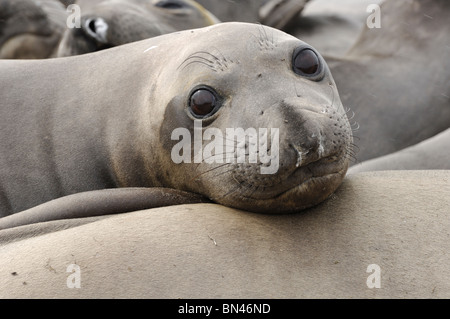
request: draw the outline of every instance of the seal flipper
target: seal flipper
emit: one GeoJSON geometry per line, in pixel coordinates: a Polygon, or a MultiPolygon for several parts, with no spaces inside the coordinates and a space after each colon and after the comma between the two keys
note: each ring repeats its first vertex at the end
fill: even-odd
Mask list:
{"type": "Polygon", "coordinates": [[[98,216],[123,213],[166,206],[195,203],[207,203],[211,201],[200,195],[169,188],[117,188],[91,191],[79,193],[62,197],[12,215],[0,218],[0,230],[25,225],[55,220],[98,216]]]}
{"type": "Polygon", "coordinates": [[[297,18],[303,10],[306,4],[309,0],[272,0],[268,1],[260,8],[259,13],[260,22],[264,25],[270,26],[278,29],[282,30],[288,25],[297,19],[297,18]]]}

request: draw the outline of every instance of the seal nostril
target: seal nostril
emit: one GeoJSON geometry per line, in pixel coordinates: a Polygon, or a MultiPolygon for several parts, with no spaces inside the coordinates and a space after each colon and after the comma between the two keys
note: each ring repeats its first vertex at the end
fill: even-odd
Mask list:
{"type": "Polygon", "coordinates": [[[108,25],[104,19],[100,18],[95,18],[91,19],[87,19],[84,25],[84,31],[91,37],[101,43],[106,43],[107,41],[107,35],[108,25]]]}
{"type": "Polygon", "coordinates": [[[87,25],[89,30],[94,33],[96,33],[95,20],[90,20],[87,25]]]}

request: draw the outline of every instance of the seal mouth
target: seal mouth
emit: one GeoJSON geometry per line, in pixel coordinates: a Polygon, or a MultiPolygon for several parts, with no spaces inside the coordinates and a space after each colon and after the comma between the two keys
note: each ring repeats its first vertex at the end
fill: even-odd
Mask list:
{"type": "Polygon", "coordinates": [[[272,198],[276,200],[282,199],[282,198],[287,196],[291,196],[295,193],[302,193],[307,190],[312,183],[325,183],[332,179],[337,178],[341,176],[346,172],[347,168],[345,167],[341,169],[341,170],[323,175],[319,176],[314,176],[287,190],[272,198]]]}
{"type": "Polygon", "coordinates": [[[299,166],[292,172],[280,183],[263,189],[248,196],[241,194],[240,197],[250,200],[278,200],[285,197],[290,197],[295,193],[307,193],[313,184],[322,184],[326,185],[330,181],[344,175],[348,167],[345,165],[346,161],[334,155],[322,158],[303,166],[299,166]]]}
{"type": "Polygon", "coordinates": [[[260,190],[256,196],[253,192],[250,196],[243,194],[242,191],[236,192],[231,196],[224,198],[219,203],[232,207],[259,213],[275,213],[279,214],[294,213],[314,206],[326,200],[340,185],[344,178],[348,168],[348,162],[344,159],[334,160],[330,156],[308,164],[293,170],[289,176],[281,182],[276,185],[260,190]]]}

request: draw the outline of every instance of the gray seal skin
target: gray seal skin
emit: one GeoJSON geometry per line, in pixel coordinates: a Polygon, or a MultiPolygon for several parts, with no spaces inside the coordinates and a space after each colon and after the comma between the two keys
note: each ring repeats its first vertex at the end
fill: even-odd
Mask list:
{"type": "Polygon", "coordinates": [[[165,207],[117,215],[55,221],[0,230],[0,298],[245,298],[257,299],[280,298],[450,298],[450,253],[450,220],[449,216],[450,198],[450,170],[437,171],[399,171],[360,173],[348,176],[331,199],[300,214],[273,215],[255,214],[214,204],[200,204],[165,207]],[[81,289],[67,289],[71,263],[80,266],[81,289]],[[367,286],[374,283],[374,264],[380,267],[380,289],[367,286]]]}
{"type": "Polygon", "coordinates": [[[0,206],[2,216],[16,213],[57,198],[77,193],[110,188],[131,187],[165,187],[202,195],[218,203],[256,212],[278,213],[299,211],[325,200],[341,184],[348,166],[352,132],[331,75],[322,57],[309,45],[277,29],[242,23],[225,23],[205,28],[174,33],[82,56],[34,61],[0,61],[1,78],[0,93],[0,206]],[[216,95],[215,112],[202,118],[203,128],[279,128],[279,168],[276,173],[262,176],[260,172],[262,163],[175,163],[171,158],[171,150],[178,141],[170,139],[176,128],[185,128],[194,136],[192,97],[200,88],[216,95]],[[302,74],[298,68],[308,65],[310,74],[302,74]]]}
{"type": "Polygon", "coordinates": [[[353,173],[369,171],[394,170],[430,170],[434,169],[445,170],[450,170],[450,128],[433,137],[419,143],[397,152],[369,160],[350,167],[348,174],[353,173]]]}
{"type": "Polygon", "coordinates": [[[83,218],[124,213],[146,209],[176,205],[181,204],[206,203],[210,202],[205,198],[197,194],[189,193],[173,189],[152,187],[154,188],[122,188],[97,190],[73,194],[52,200],[24,211],[0,218],[0,230],[49,221],[78,218],[83,218]]]}
{"type": "Polygon", "coordinates": [[[450,2],[443,0],[421,0],[408,2],[394,1],[386,1],[381,6],[381,29],[364,29],[354,47],[342,58],[325,57],[337,84],[343,104],[355,113],[354,119],[361,126],[355,133],[355,143],[360,149],[355,153],[359,162],[398,151],[432,137],[450,127],[450,58],[450,25],[447,21],[450,14],[450,2]]]}
{"type": "Polygon", "coordinates": [[[303,10],[308,0],[235,0],[231,1],[215,0],[198,0],[198,2],[218,17],[223,22],[232,21],[249,22],[254,23],[258,22],[262,24],[283,30],[286,27],[292,22],[296,21],[297,17],[303,10]]]}
{"type": "Polygon", "coordinates": [[[52,57],[55,53],[66,26],[66,12],[64,6],[56,0],[0,0],[0,59],[39,59],[52,57]]]}
{"type": "Polygon", "coordinates": [[[177,31],[208,26],[220,22],[216,17],[196,2],[191,0],[100,0],[95,1],[76,1],[81,9],[81,15],[80,28],[67,28],[62,39],[57,52],[58,57],[77,55],[96,51],[169,33],[177,31]]]}
{"type": "Polygon", "coordinates": [[[370,14],[367,11],[368,6],[372,4],[380,4],[384,0],[342,0],[338,1],[322,0],[315,0],[307,3],[304,10],[301,13],[284,31],[314,46],[323,55],[326,60],[328,55],[333,56],[340,56],[345,55],[356,42],[363,28],[365,28],[367,19],[370,14]]]}

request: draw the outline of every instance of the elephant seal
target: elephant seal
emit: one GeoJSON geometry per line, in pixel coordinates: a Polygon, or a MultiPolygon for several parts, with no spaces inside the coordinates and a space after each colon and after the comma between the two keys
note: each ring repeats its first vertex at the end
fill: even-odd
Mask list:
{"type": "Polygon", "coordinates": [[[343,104],[351,108],[360,127],[355,134],[355,140],[358,147],[357,158],[360,162],[395,152],[434,136],[450,127],[450,58],[450,25],[447,21],[450,14],[450,2],[444,0],[388,1],[381,3],[381,29],[364,29],[356,43],[346,55],[341,58],[325,57],[338,87],[343,104]]]}
{"type": "Polygon", "coordinates": [[[105,189],[73,194],[56,199],[37,206],[24,211],[0,218],[0,230],[31,224],[63,219],[79,218],[97,216],[117,214],[146,209],[182,204],[209,202],[206,198],[196,194],[184,192],[174,189],[155,188],[127,188],[105,189]]]}
{"type": "Polygon", "coordinates": [[[292,21],[295,21],[297,17],[303,10],[308,0],[236,0],[232,1],[212,0],[196,0],[202,5],[217,16],[222,21],[226,22],[231,21],[235,21],[256,23],[256,22],[282,30],[289,25],[292,21]]]}
{"type": "Polygon", "coordinates": [[[329,197],[341,183],[346,173],[351,150],[352,132],[332,77],[324,60],[313,47],[277,29],[244,23],[224,23],[209,27],[170,34],[81,56],[35,61],[0,61],[0,208],[3,216],[19,212],[63,196],[100,189],[126,187],[165,187],[202,195],[218,203],[250,211],[273,213],[294,212],[315,205],[329,197]],[[221,140],[224,145],[231,140],[231,149],[217,147],[221,140]],[[243,140],[227,132],[244,132],[243,140]],[[193,137],[191,144],[185,137],[185,133],[193,137]],[[179,156],[189,155],[186,160],[178,161],[179,156]],[[261,135],[251,134],[252,129],[261,135]]]}
{"type": "Polygon", "coordinates": [[[97,0],[95,1],[76,1],[81,10],[80,28],[67,28],[60,43],[57,54],[59,57],[83,54],[100,50],[177,31],[208,26],[220,22],[216,17],[196,2],[192,0],[162,0],[154,1],[132,0],[97,0]]]}
{"type": "Polygon", "coordinates": [[[0,231],[0,298],[224,298],[228,299],[321,298],[450,298],[450,253],[450,222],[449,213],[450,171],[392,171],[355,174],[347,177],[331,199],[300,214],[280,215],[253,214],[214,204],[199,204],[165,207],[106,217],[65,220],[29,225],[0,231]],[[76,275],[81,288],[69,289],[67,283],[73,287],[76,275]],[[375,286],[377,273],[380,287],[375,286]]]}
{"type": "Polygon", "coordinates": [[[370,13],[366,12],[370,5],[379,4],[384,0],[343,0],[339,1],[319,0],[314,0],[307,3],[304,10],[283,30],[310,44],[322,53],[322,54],[327,61],[327,56],[340,56],[345,55],[356,42],[361,32],[366,26],[366,22],[370,13]]]}
{"type": "Polygon", "coordinates": [[[349,169],[349,173],[353,174],[358,172],[388,170],[429,170],[433,169],[440,170],[450,170],[450,128],[433,137],[419,143],[397,152],[363,162],[353,166],[349,169]]]}
{"type": "Polygon", "coordinates": [[[56,0],[0,0],[0,59],[39,59],[52,57],[55,53],[58,47],[59,42],[64,32],[67,14],[63,5],[56,0]]]}

